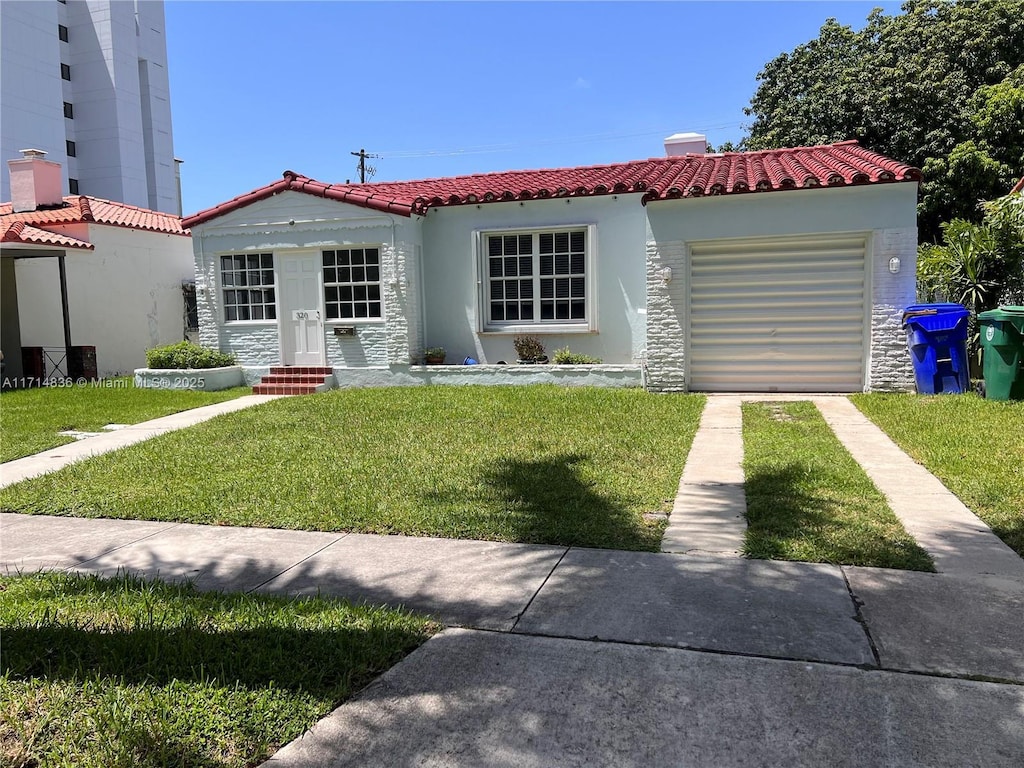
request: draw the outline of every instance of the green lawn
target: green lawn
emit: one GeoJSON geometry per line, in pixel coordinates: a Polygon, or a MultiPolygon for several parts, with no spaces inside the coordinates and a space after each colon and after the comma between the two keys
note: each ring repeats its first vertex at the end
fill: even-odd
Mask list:
{"type": "Polygon", "coordinates": [[[305,397],[279,400],[83,462],[0,491],[0,509],[21,512],[185,521],[199,523],[389,533],[658,551],[666,522],[644,519],[645,512],[669,510],[704,402],[702,397],[653,395],[640,390],[555,387],[471,387],[466,386],[343,390],[305,397]]]}
{"type": "Polygon", "coordinates": [[[133,424],[197,407],[235,398],[252,392],[249,388],[242,387],[210,393],[151,389],[135,389],[130,379],[112,379],[80,386],[36,388],[3,392],[0,397],[0,462],[8,461],[72,442],[74,438],[57,434],[64,430],[99,431],[108,423],[133,424]]]}
{"type": "Polygon", "coordinates": [[[985,521],[1002,540],[1024,558],[1024,402],[984,400],[972,394],[927,397],[911,395],[864,394],[850,397],[855,405],[887,433],[900,447],[934,474],[976,514],[985,521]]]}
{"type": "Polygon", "coordinates": [[[405,612],[373,607],[355,607],[345,601],[314,598],[293,599],[197,592],[187,585],[169,585],[125,577],[110,579],[64,574],[39,574],[22,577],[0,577],[0,634],[0,764],[20,768],[147,768],[249,767],[258,764],[437,632],[439,626],[405,612]]]}
{"type": "Polygon", "coordinates": [[[933,563],[903,527],[879,491],[831,431],[812,402],[744,403],[743,424],[748,528],[744,554],[755,558],[792,560],[933,571],[933,563]]]}

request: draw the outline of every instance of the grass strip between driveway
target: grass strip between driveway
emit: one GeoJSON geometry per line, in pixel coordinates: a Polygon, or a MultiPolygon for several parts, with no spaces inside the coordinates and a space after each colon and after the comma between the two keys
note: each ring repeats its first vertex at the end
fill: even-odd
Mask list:
{"type": "Polygon", "coordinates": [[[931,558],[906,531],[881,494],[854,459],[839,442],[811,401],[743,403],[743,424],[748,528],[744,551],[748,557],[935,571],[931,558]]]}
{"type": "Polygon", "coordinates": [[[170,585],[122,575],[113,579],[54,573],[0,578],[4,596],[0,604],[0,764],[65,768],[163,768],[170,766],[255,766],[425,641],[440,626],[402,611],[353,605],[336,599],[278,597],[196,592],[190,585],[170,585]]]}
{"type": "Polygon", "coordinates": [[[704,402],[704,397],[655,395],[639,390],[538,385],[523,387],[427,387],[342,390],[316,395],[278,400],[85,461],[0,491],[0,509],[19,512],[182,521],[197,523],[334,531],[338,530],[658,551],[666,523],[643,514],[670,509],[704,402]]]}
{"type": "Polygon", "coordinates": [[[105,380],[78,385],[45,387],[8,391],[0,394],[0,426],[3,430],[0,445],[0,462],[5,462],[73,442],[74,437],[59,435],[61,431],[101,432],[106,424],[134,424],[186,410],[227,400],[251,393],[251,389],[242,387],[215,392],[179,391],[135,388],[131,380],[122,378],[105,380]]]}
{"type": "Polygon", "coordinates": [[[995,534],[1024,558],[1024,402],[985,400],[973,394],[930,396],[895,394],[863,394],[851,396],[852,402],[906,452],[935,475],[970,509],[990,526],[995,534]]]}

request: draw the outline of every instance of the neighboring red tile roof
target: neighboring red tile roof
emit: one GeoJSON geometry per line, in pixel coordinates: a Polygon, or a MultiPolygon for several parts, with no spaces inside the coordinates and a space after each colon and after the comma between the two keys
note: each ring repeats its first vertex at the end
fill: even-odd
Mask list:
{"type": "Polygon", "coordinates": [[[67,248],[95,249],[92,244],[65,235],[44,230],[27,224],[23,221],[16,221],[4,230],[0,242],[8,243],[12,242],[37,245],[52,245],[67,248]]]}
{"type": "MultiPolygon", "coordinates": [[[[61,245],[57,240],[45,238],[64,238],[70,242],[83,243],[60,233],[45,231],[46,226],[82,223],[91,223],[123,227],[140,230],[187,236],[189,234],[183,226],[180,217],[103,199],[80,195],[64,197],[64,207],[14,213],[11,202],[0,204],[0,230],[3,242],[18,242],[61,245]],[[11,231],[18,222],[25,226],[20,235],[11,231]],[[31,240],[25,239],[28,230],[46,235],[35,234],[31,240]]],[[[85,247],[82,245],[68,245],[68,247],[85,247]]]]}
{"type": "Polygon", "coordinates": [[[598,166],[503,172],[423,180],[353,184],[326,184],[286,170],[281,180],[185,218],[184,225],[191,227],[282,192],[292,190],[399,215],[425,214],[429,208],[453,205],[612,194],[642,193],[642,202],[713,195],[921,180],[921,171],[859,146],[855,140],[829,145],[755,152],[667,157],[598,166]]]}

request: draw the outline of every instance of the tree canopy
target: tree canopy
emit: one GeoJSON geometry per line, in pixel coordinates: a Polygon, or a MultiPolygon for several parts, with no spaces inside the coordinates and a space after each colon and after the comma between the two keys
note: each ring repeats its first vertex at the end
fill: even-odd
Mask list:
{"type": "Polygon", "coordinates": [[[898,15],[888,16],[876,9],[859,32],[830,18],[822,27],[818,37],[768,62],[758,76],[759,85],[745,113],[754,117],[743,147],[754,150],[820,144],[856,138],[866,147],[921,168],[925,175],[919,202],[919,231],[922,241],[937,242],[941,236],[941,223],[956,218],[977,222],[983,215],[978,203],[1002,196],[1024,172],[1024,0],[909,0],[898,15]]]}

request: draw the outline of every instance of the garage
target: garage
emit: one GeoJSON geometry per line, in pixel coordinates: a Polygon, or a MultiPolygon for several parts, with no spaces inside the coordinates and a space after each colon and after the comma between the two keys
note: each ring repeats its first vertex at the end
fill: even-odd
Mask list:
{"type": "Polygon", "coordinates": [[[870,309],[866,254],[870,233],[844,233],[776,238],[721,240],[689,243],[687,388],[693,391],[720,392],[857,392],[865,388],[870,309]]]}

